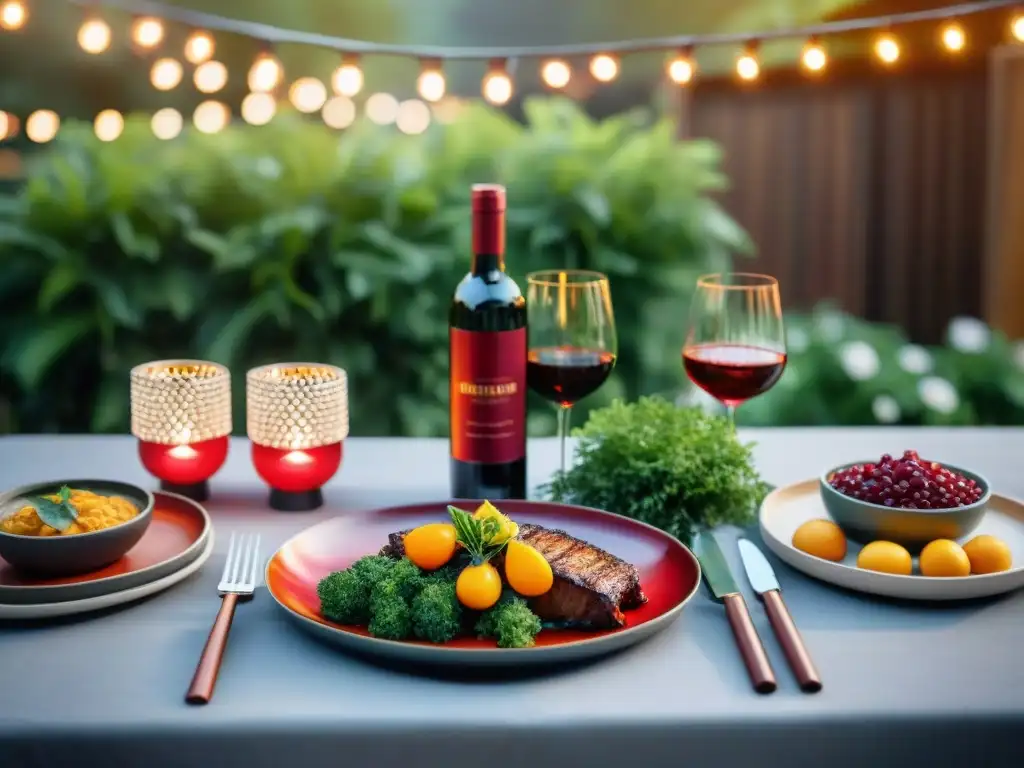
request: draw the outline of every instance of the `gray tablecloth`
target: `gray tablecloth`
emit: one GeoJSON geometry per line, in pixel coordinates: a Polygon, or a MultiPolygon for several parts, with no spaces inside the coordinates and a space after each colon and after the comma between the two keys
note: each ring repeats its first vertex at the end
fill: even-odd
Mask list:
{"type": "MultiPolygon", "coordinates": [[[[218,606],[215,591],[227,540],[222,534],[213,557],[200,574],[145,602],[95,615],[36,625],[0,624],[0,766],[353,766],[413,765],[452,768],[602,765],[655,766],[901,766],[1024,766],[1024,593],[964,606],[901,604],[848,593],[808,579],[773,558],[787,601],[824,678],[824,691],[812,697],[798,692],[759,606],[750,604],[781,683],[778,692],[765,698],[752,693],[720,607],[700,594],[676,625],[644,645],[591,666],[540,677],[497,680],[417,677],[350,658],[309,638],[283,617],[263,591],[238,610],[213,703],[201,709],[186,706],[182,698],[218,606]]],[[[326,508],[313,513],[272,513],[250,464],[247,443],[236,440],[208,505],[219,531],[260,531],[269,548],[323,518],[359,508],[444,498],[447,493],[447,444],[443,440],[351,439],[341,472],[326,490],[326,508]]],[[[780,485],[813,475],[825,464],[909,448],[986,472],[999,492],[1024,498],[1024,430],[807,430],[750,430],[765,478],[780,485]]],[[[108,476],[150,485],[128,437],[7,437],[0,440],[0,488],[64,476],[108,476]]],[[[530,483],[543,481],[558,459],[554,440],[530,443],[530,483]]]]}

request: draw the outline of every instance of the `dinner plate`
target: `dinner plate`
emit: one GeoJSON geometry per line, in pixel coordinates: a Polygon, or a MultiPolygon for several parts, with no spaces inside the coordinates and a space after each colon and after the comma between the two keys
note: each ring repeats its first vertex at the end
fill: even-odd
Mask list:
{"type": "Polygon", "coordinates": [[[989,597],[1024,587],[1024,503],[994,493],[990,498],[985,516],[979,526],[963,542],[980,534],[990,534],[1004,541],[1011,549],[1014,567],[1002,573],[941,578],[916,575],[905,576],[881,573],[857,568],[855,564],[861,545],[851,541],[844,562],[833,562],[802,552],[791,545],[793,534],[800,525],[812,519],[829,519],[819,493],[819,480],[815,478],[775,490],[767,496],[761,507],[759,519],[762,536],[768,548],[790,566],[820,580],[853,590],[882,596],[915,600],[946,601],[989,597]]]}
{"type": "Polygon", "coordinates": [[[151,522],[142,538],[125,556],[105,568],[82,575],[58,578],[39,578],[19,572],[0,557],[0,605],[36,605],[86,599],[128,590],[163,578],[184,568],[200,556],[212,527],[208,513],[201,505],[181,495],[162,491],[153,491],[154,507],[151,522]]]}
{"type": "Polygon", "coordinates": [[[165,590],[178,583],[200,570],[214,550],[214,535],[212,528],[204,539],[197,556],[180,568],[160,578],[137,585],[123,590],[77,600],[21,605],[0,604],[0,620],[31,620],[56,618],[97,611],[133,602],[165,590]]]}
{"type": "Polygon", "coordinates": [[[449,519],[446,506],[451,503],[468,508],[477,502],[439,502],[387,508],[340,516],[315,525],[290,539],[269,560],[266,571],[267,589],[286,614],[321,639],[348,650],[391,660],[427,664],[500,666],[578,661],[621,649],[648,638],[677,619],[700,583],[700,568],[694,555],[675,538],[653,527],[619,515],[583,507],[532,501],[502,501],[496,505],[518,523],[532,523],[563,530],[635,565],[649,602],[626,613],[626,627],[596,632],[544,629],[530,648],[499,649],[492,639],[463,636],[441,645],[418,641],[394,641],[374,638],[363,628],[332,623],[320,615],[316,586],[320,579],[334,571],[344,569],[363,556],[377,553],[387,542],[387,534],[449,519]]]}

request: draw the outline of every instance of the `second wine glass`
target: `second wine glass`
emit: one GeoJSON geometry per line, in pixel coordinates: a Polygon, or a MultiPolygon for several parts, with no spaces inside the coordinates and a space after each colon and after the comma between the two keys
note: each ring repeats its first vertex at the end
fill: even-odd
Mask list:
{"type": "Polygon", "coordinates": [[[532,273],[527,276],[528,288],[527,302],[529,346],[527,368],[528,388],[558,406],[558,428],[562,473],[566,468],[565,447],[572,405],[598,389],[606,381],[615,365],[617,350],[615,323],[608,278],[602,273],[585,270],[553,270],[532,273]]]}

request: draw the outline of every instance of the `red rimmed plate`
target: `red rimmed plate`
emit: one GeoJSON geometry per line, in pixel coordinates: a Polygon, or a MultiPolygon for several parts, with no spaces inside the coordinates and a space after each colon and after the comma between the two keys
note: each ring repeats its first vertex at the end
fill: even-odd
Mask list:
{"type": "MultiPolygon", "coordinates": [[[[531,649],[498,649],[492,640],[464,636],[442,645],[416,641],[392,641],[371,637],[364,628],[336,624],[320,616],[316,585],[325,575],[347,567],[362,556],[377,553],[386,542],[389,533],[447,519],[447,500],[343,515],[316,525],[291,538],[269,560],[266,572],[267,590],[290,617],[316,636],[339,647],[392,660],[417,663],[494,666],[578,661],[622,649],[645,639],[668,626],[679,615],[700,584],[700,568],[694,555],[677,539],[657,529],[631,519],[590,508],[536,501],[502,501],[497,506],[517,522],[561,529],[635,565],[648,602],[640,608],[626,612],[627,626],[613,630],[593,632],[544,629],[531,649]]],[[[451,502],[469,507],[472,502],[451,502]]]]}
{"type": "Polygon", "coordinates": [[[129,590],[164,578],[188,566],[202,554],[212,526],[208,513],[201,505],[180,495],[156,490],[153,494],[155,502],[152,521],[141,539],[124,557],[107,567],[87,574],[53,579],[33,578],[17,571],[0,558],[0,605],[38,605],[87,599],[129,590]]]}

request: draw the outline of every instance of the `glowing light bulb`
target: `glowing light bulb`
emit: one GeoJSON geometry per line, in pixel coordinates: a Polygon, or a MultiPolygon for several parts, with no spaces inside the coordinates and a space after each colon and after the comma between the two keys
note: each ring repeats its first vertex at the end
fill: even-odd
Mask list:
{"type": "Polygon", "coordinates": [[[59,130],[60,120],[56,113],[50,110],[37,110],[28,117],[25,124],[25,133],[30,140],[37,143],[45,143],[53,139],[59,130]]]}
{"type": "Polygon", "coordinates": [[[1024,42],[1024,13],[1018,14],[1012,19],[1010,29],[1013,36],[1018,42],[1024,42]]]}
{"type": "Polygon", "coordinates": [[[356,115],[355,103],[348,96],[336,96],[327,101],[322,110],[322,116],[325,124],[329,127],[335,129],[342,129],[348,127],[354,122],[356,115]]]}
{"type": "Polygon", "coordinates": [[[101,112],[96,116],[94,123],[94,130],[97,137],[100,141],[108,142],[116,140],[122,133],[124,126],[124,119],[120,112],[116,110],[109,109],[101,112]]]}
{"type": "Polygon", "coordinates": [[[196,89],[203,93],[214,93],[224,88],[228,79],[228,71],[224,64],[215,60],[209,60],[199,65],[193,74],[193,79],[196,89]]]}
{"type": "Polygon", "coordinates": [[[289,98],[295,108],[299,111],[305,113],[312,113],[321,109],[327,100],[327,89],[319,79],[312,77],[304,77],[295,81],[289,90],[289,98]]]}
{"type": "Polygon", "coordinates": [[[446,81],[443,73],[437,65],[427,65],[420,74],[417,81],[417,90],[421,97],[427,101],[434,102],[438,101],[445,95],[446,87],[446,81]]]}
{"type": "Polygon", "coordinates": [[[241,106],[241,115],[246,122],[255,126],[260,126],[268,124],[276,114],[276,101],[272,94],[266,93],[250,93],[243,100],[241,106]]]}
{"type": "Polygon", "coordinates": [[[399,106],[395,120],[396,126],[401,132],[412,135],[423,133],[428,128],[431,118],[430,108],[424,102],[417,99],[412,99],[402,102],[399,106]]]}
{"type": "Polygon", "coordinates": [[[168,107],[158,110],[153,116],[151,122],[151,128],[156,138],[163,140],[169,140],[178,136],[182,130],[184,121],[180,112],[173,108],[168,107]]]}
{"type": "Polygon", "coordinates": [[[179,85],[183,76],[183,69],[181,64],[177,60],[168,58],[162,58],[153,63],[150,76],[152,85],[158,90],[165,91],[171,90],[179,85]]]}
{"type": "Polygon", "coordinates": [[[884,35],[875,43],[875,52],[879,59],[887,64],[893,64],[898,60],[901,54],[900,46],[894,37],[890,35],[884,35]]]}
{"type": "Polygon", "coordinates": [[[0,142],[9,137],[9,134],[13,135],[11,131],[11,122],[10,118],[6,112],[0,111],[0,142]]]}
{"type": "Polygon", "coordinates": [[[822,46],[818,42],[811,41],[805,47],[802,53],[801,62],[805,69],[812,72],[821,72],[826,67],[828,60],[827,54],[822,46]]]}
{"type": "Polygon", "coordinates": [[[489,102],[498,106],[506,104],[511,98],[513,92],[513,88],[511,79],[503,68],[493,68],[485,77],[483,83],[482,90],[484,98],[489,102]]]}
{"type": "Polygon", "coordinates": [[[943,27],[941,38],[944,47],[951,52],[961,52],[966,46],[966,35],[962,26],[956,22],[952,22],[943,27]]]}
{"type": "Polygon", "coordinates": [[[0,28],[10,31],[15,31],[21,29],[27,21],[28,15],[25,5],[19,0],[8,0],[0,5],[0,28]]]}
{"type": "Polygon", "coordinates": [[[541,72],[542,78],[549,87],[559,89],[564,88],[569,82],[571,78],[571,70],[566,62],[559,60],[551,60],[544,64],[541,72]]]}
{"type": "Polygon", "coordinates": [[[203,102],[197,106],[193,115],[193,123],[200,132],[211,134],[219,132],[228,124],[230,117],[230,112],[225,104],[211,100],[203,102]]]}
{"type": "Polygon", "coordinates": [[[210,34],[202,31],[196,31],[191,34],[185,43],[184,52],[186,60],[193,64],[197,65],[212,58],[215,48],[214,40],[210,34]]]}
{"type": "Polygon", "coordinates": [[[760,72],[759,63],[753,53],[748,52],[737,58],[736,71],[739,78],[745,81],[753,81],[759,76],[760,72]]]}
{"type": "Polygon", "coordinates": [[[380,125],[387,125],[393,123],[397,116],[399,105],[397,99],[389,93],[375,93],[368,98],[365,105],[366,116],[373,122],[380,125]]]}
{"type": "Polygon", "coordinates": [[[359,93],[363,86],[364,80],[363,73],[356,60],[343,60],[342,64],[333,72],[331,81],[333,90],[337,95],[351,97],[359,93]]]}
{"type": "Polygon", "coordinates": [[[591,59],[589,68],[592,76],[597,80],[601,82],[609,82],[615,79],[619,72],[619,62],[613,57],[606,54],[600,54],[595,56],[591,59]]]}
{"type": "Polygon", "coordinates": [[[164,28],[162,23],[158,18],[146,17],[135,21],[132,28],[132,38],[137,46],[148,49],[156,47],[162,42],[164,35],[164,28]]]}
{"type": "Polygon", "coordinates": [[[667,71],[669,77],[675,84],[684,85],[692,81],[696,71],[696,66],[692,56],[685,54],[680,54],[670,61],[667,71]]]}
{"type": "Polygon", "coordinates": [[[276,88],[282,77],[282,68],[279,61],[272,54],[264,53],[259,56],[251,67],[248,77],[248,84],[251,91],[256,92],[268,92],[276,88]]]}
{"type": "Polygon", "coordinates": [[[79,28],[77,39],[81,48],[89,54],[100,54],[107,50],[111,41],[111,31],[109,25],[101,19],[89,19],[79,28]]]}

